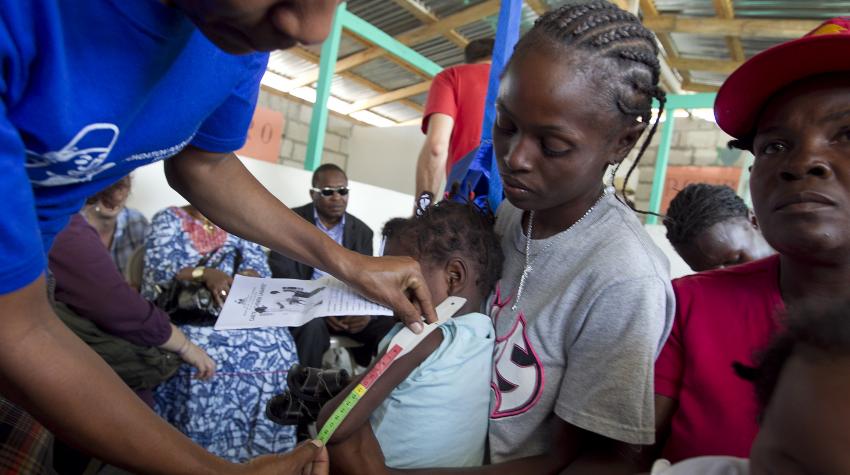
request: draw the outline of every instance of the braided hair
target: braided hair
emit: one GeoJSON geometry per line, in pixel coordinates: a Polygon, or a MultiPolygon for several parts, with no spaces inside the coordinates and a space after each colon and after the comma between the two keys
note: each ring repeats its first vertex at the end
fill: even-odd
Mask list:
{"type": "MultiPolygon", "coordinates": [[[[656,133],[660,118],[666,103],[666,94],[658,85],[661,73],[657,46],[653,34],[641,24],[637,17],[604,0],[595,0],[585,3],[566,5],[546,13],[536,21],[533,28],[517,44],[515,55],[529,48],[537,47],[540,41],[548,41],[590,52],[597,58],[603,58],[611,62],[612,67],[606,68],[611,74],[602,84],[608,88],[606,95],[611,97],[613,104],[628,122],[639,120],[648,125],[652,118],[652,100],[657,99],[660,105],[658,115],[642,145],[636,158],[629,168],[621,192],[625,198],[626,185],[656,133]]],[[[651,213],[635,210],[633,203],[627,202],[632,209],[644,214],[651,213]]]]}
{"type": "Polygon", "coordinates": [[[422,210],[421,214],[412,218],[394,218],[385,225],[382,233],[385,239],[399,239],[414,255],[417,260],[439,264],[445,263],[456,253],[467,259],[476,269],[478,277],[475,283],[482,296],[486,296],[500,278],[503,260],[503,255],[499,239],[494,230],[495,219],[492,214],[482,212],[472,203],[464,203],[448,200],[444,200],[422,210]]]}
{"type": "Polygon", "coordinates": [[[732,188],[724,185],[713,185],[700,183],[688,185],[676,195],[670,204],[663,222],[667,230],[667,238],[674,247],[691,242],[697,236],[712,226],[720,222],[740,217],[745,219],[749,218],[749,209],[745,203],[732,188]]]}

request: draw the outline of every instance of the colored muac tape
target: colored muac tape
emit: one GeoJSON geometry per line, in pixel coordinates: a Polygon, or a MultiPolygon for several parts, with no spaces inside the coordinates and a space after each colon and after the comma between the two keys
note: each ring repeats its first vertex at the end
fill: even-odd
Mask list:
{"type": "Polygon", "coordinates": [[[442,324],[447,321],[466,303],[466,299],[459,297],[449,297],[436,308],[438,322],[426,325],[421,333],[415,334],[407,328],[402,329],[391,341],[388,350],[335,410],[319,432],[318,439],[326,444],[340,425],[369,389],[394,362],[414,348],[429,334],[442,324]]]}

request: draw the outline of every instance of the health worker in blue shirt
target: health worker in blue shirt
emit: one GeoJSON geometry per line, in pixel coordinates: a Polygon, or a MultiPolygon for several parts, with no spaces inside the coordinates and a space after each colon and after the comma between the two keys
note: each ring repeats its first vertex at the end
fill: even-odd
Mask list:
{"type": "Polygon", "coordinates": [[[339,0],[0,0],[0,228],[0,393],[28,411],[56,435],[106,461],[140,473],[229,473],[250,470],[298,474],[318,456],[317,473],[328,470],[323,449],[310,443],[287,455],[266,457],[243,467],[212,457],[161,420],[119,380],[109,367],[54,316],[47,296],[45,255],[54,237],[91,195],[143,165],[162,160],[169,184],[201,212],[229,232],[339,277],[369,298],[390,306],[414,329],[421,328],[420,315],[436,320],[427,288],[417,264],[409,259],[368,257],[344,249],[313,226],[299,218],[261,186],[232,153],[243,145],[270,50],[323,41],[327,34],[339,0]]]}

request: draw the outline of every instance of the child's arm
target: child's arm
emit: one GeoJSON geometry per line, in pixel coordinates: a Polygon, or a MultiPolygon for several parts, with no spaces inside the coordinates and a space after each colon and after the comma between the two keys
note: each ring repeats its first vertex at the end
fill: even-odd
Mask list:
{"type": "MultiPolygon", "coordinates": [[[[370,415],[392,391],[399,384],[430,355],[439,347],[443,340],[443,332],[438,329],[431,333],[423,340],[409,353],[394,362],[376,381],[362,397],[336,430],[328,442],[329,445],[338,444],[343,442],[360,428],[363,424],[367,424],[370,415]]],[[[323,427],[333,412],[360,382],[362,376],[353,381],[339,394],[322,408],[317,423],[318,428],[323,427]]],[[[366,373],[373,368],[373,364],[366,373]]]]}
{"type": "Polygon", "coordinates": [[[346,438],[344,442],[328,446],[329,456],[332,461],[332,474],[337,475],[389,475],[393,472],[385,466],[385,459],[370,424],[363,424],[346,438]]]}

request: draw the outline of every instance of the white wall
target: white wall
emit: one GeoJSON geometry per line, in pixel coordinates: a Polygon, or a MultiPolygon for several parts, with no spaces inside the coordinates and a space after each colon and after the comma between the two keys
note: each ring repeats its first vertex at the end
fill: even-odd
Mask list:
{"type": "MultiPolygon", "coordinates": [[[[350,179],[411,195],[415,194],[415,173],[417,158],[425,138],[418,125],[383,128],[355,126],[350,137],[347,173],[350,179]]],[[[410,205],[411,209],[413,205],[412,199],[410,205]]]]}
{"type": "Polygon", "coordinates": [[[670,268],[671,278],[677,278],[685,275],[689,275],[694,273],[691,269],[685,262],[676,252],[666,237],[666,228],[662,225],[651,225],[647,224],[643,225],[656,245],[664,252],[670,262],[670,268]]]}
{"type": "MultiPolygon", "coordinates": [[[[350,193],[348,211],[362,220],[371,227],[375,234],[374,247],[376,254],[380,245],[380,232],[385,222],[394,217],[408,216],[412,213],[413,196],[355,181],[349,181],[350,193]]],[[[311,186],[312,173],[302,169],[244,158],[243,162],[252,174],[268,189],[287,206],[294,207],[305,204],[310,200],[308,191],[311,186]]],[[[133,190],[128,202],[128,206],[139,210],[149,218],[158,211],[166,207],[175,205],[182,206],[187,202],[169,187],[165,179],[161,163],[156,163],[139,169],[134,172],[133,190]]],[[[238,190],[233,190],[234,199],[238,199],[238,190]]]]}
{"type": "MultiPolygon", "coordinates": [[[[411,215],[413,199],[412,195],[403,193],[356,181],[351,176],[349,184],[351,190],[348,211],[362,220],[375,232],[374,247],[376,254],[380,247],[380,232],[385,222],[394,217],[411,215]]],[[[243,162],[252,174],[277,197],[286,205],[292,207],[299,206],[309,201],[309,191],[312,173],[302,169],[244,158],[243,162]]],[[[139,169],[134,172],[133,190],[128,202],[128,206],[139,210],[149,218],[158,211],[168,206],[187,204],[185,200],[167,185],[160,162],[139,169]]],[[[674,278],[693,273],[678,255],[666,239],[664,225],[645,225],[653,240],[667,256],[671,264],[671,276],[674,278]]],[[[376,175],[386,174],[385,170],[378,174],[382,167],[375,166],[374,171],[376,175]]],[[[233,190],[234,197],[238,197],[238,190],[233,190]]],[[[393,128],[376,129],[371,130],[393,130],[393,128]]]]}

